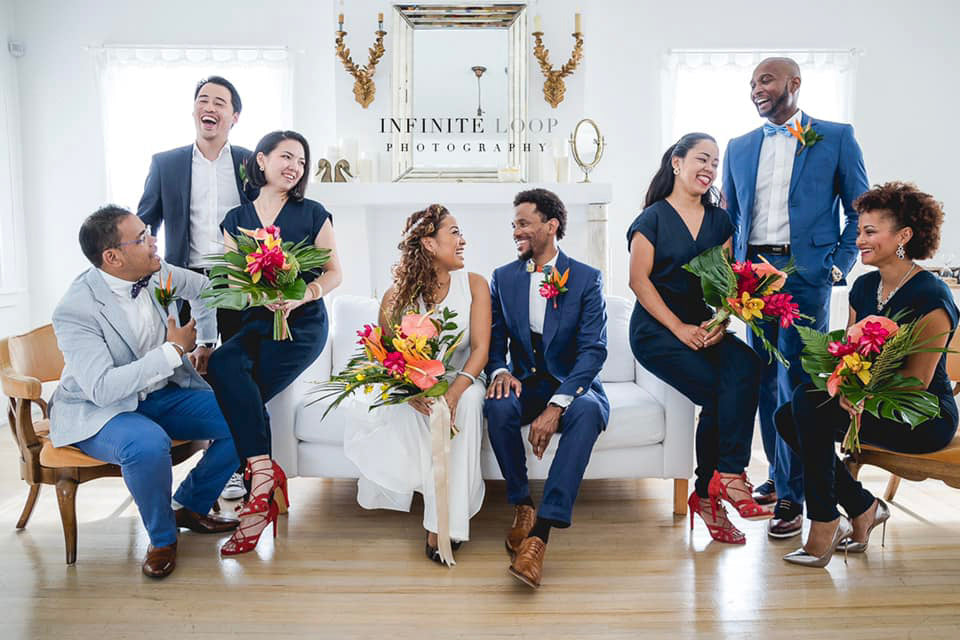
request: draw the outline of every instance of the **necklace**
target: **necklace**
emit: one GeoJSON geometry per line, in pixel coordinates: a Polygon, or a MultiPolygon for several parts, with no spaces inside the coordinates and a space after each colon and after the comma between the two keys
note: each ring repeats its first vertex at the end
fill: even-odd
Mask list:
{"type": "Polygon", "coordinates": [[[898,283],[889,293],[885,298],[882,294],[883,286],[883,280],[881,276],[877,291],[877,309],[879,310],[888,303],[914,271],[917,266],[915,262],[898,283]]]}

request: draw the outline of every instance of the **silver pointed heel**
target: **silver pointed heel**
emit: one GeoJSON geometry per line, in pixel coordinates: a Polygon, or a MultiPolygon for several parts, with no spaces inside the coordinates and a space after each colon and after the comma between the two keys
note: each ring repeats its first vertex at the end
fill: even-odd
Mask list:
{"type": "MultiPolygon", "coordinates": [[[[840,542],[848,537],[852,534],[853,530],[852,526],[847,518],[841,516],[836,530],[831,543],[824,555],[820,556],[815,556],[805,551],[802,547],[798,550],[784,556],[783,559],[788,562],[803,566],[822,568],[826,566],[830,561],[834,553],[838,549],[840,542]]],[[[848,561],[846,557],[847,553],[846,547],[844,545],[844,562],[848,561]]]]}
{"type": "Polygon", "coordinates": [[[839,547],[846,547],[847,553],[864,553],[867,549],[870,536],[872,532],[878,525],[882,525],[882,530],[881,547],[885,546],[885,533],[886,523],[891,516],[890,510],[883,500],[877,499],[877,507],[874,521],[867,532],[867,540],[863,542],[858,542],[852,539],[842,540],[838,546],[838,550],[843,550],[839,547]]]}

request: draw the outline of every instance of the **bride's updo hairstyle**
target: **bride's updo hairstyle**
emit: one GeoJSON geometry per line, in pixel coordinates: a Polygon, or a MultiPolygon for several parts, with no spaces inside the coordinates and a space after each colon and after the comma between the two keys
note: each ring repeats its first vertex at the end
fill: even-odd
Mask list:
{"type": "Polygon", "coordinates": [[[402,238],[398,246],[401,253],[400,259],[393,267],[394,294],[387,311],[389,317],[398,321],[401,314],[418,306],[418,299],[422,298],[425,305],[429,306],[435,303],[437,275],[433,262],[433,257],[424,245],[423,238],[435,237],[443,219],[451,214],[443,205],[432,204],[424,210],[413,213],[406,221],[402,238]]]}

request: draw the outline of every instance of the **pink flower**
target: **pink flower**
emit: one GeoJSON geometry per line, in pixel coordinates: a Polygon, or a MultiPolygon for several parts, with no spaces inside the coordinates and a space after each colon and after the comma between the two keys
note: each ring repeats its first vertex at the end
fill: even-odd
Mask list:
{"type": "Polygon", "coordinates": [[[855,344],[859,342],[863,334],[866,323],[878,323],[882,328],[887,330],[887,338],[891,337],[897,333],[898,329],[898,325],[887,317],[876,315],[869,315],[850,327],[847,331],[848,342],[855,344]]]}
{"type": "Polygon", "coordinates": [[[401,331],[404,337],[424,337],[429,340],[437,336],[438,332],[430,314],[420,314],[410,313],[402,317],[401,324],[401,331]]]}
{"type": "Polygon", "coordinates": [[[828,352],[835,357],[841,358],[845,355],[848,355],[856,351],[856,345],[841,341],[835,341],[828,344],[828,352]]]}
{"type": "Polygon", "coordinates": [[[741,297],[743,293],[754,294],[759,284],[759,279],[755,273],[753,264],[749,260],[745,262],[736,262],[731,265],[734,272],[737,276],[737,298],[741,297]]]}
{"type": "Polygon", "coordinates": [[[559,295],[559,291],[555,285],[546,283],[540,286],[539,290],[539,294],[544,298],[549,300],[558,296],[559,295]]]}
{"type": "Polygon", "coordinates": [[[398,352],[389,352],[383,361],[384,367],[392,374],[404,374],[406,367],[406,362],[402,354],[398,352]]]}
{"type": "Polygon", "coordinates": [[[793,302],[792,295],[779,293],[767,296],[763,298],[765,303],[764,310],[764,314],[772,316],[779,317],[781,328],[789,328],[795,322],[799,315],[799,305],[793,302]]]}
{"type": "Polygon", "coordinates": [[[420,360],[411,360],[406,363],[406,375],[416,386],[422,390],[426,390],[431,388],[437,384],[439,377],[443,375],[445,371],[444,365],[439,360],[430,360],[422,359],[420,360]]]}
{"type": "Polygon", "coordinates": [[[369,338],[373,331],[373,326],[368,324],[356,332],[360,339],[357,343],[361,345],[365,343],[365,338],[369,338]]]}
{"type": "Polygon", "coordinates": [[[861,355],[867,356],[873,353],[880,353],[883,345],[891,333],[878,322],[866,322],[863,328],[861,337],[859,341],[857,349],[861,355]]]}

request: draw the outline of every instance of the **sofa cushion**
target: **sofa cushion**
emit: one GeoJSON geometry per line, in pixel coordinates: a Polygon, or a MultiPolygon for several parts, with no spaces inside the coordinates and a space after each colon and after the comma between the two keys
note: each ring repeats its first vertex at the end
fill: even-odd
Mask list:
{"type": "Polygon", "coordinates": [[[635,360],[629,345],[629,323],[633,308],[633,304],[625,298],[614,296],[606,296],[606,307],[608,319],[607,326],[607,358],[601,371],[600,378],[603,383],[635,381],[635,360]]]}
{"type": "Polygon", "coordinates": [[[364,324],[374,324],[378,322],[379,302],[373,298],[348,295],[335,297],[333,303],[331,332],[327,342],[332,343],[332,371],[337,374],[344,369],[349,359],[356,353],[358,336],[356,332],[361,329],[364,324]]]}

